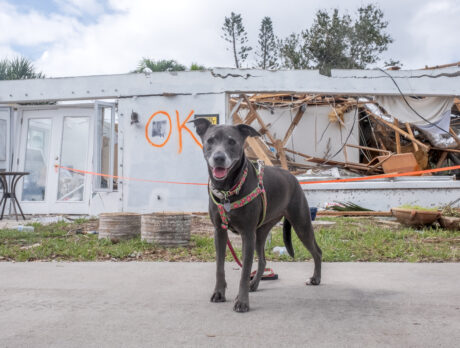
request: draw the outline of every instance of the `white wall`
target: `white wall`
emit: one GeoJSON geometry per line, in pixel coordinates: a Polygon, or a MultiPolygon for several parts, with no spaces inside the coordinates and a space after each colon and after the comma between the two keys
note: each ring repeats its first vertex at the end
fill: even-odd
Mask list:
{"type": "MultiPolygon", "coordinates": [[[[176,116],[178,110],[181,124],[193,109],[195,114],[220,114],[220,124],[225,120],[226,101],[225,94],[220,94],[172,96],[156,96],[120,99],[118,108],[120,118],[122,137],[122,166],[120,175],[126,177],[154,180],[206,183],[208,179],[208,173],[201,149],[195,142],[187,131],[182,130],[183,149],[179,154],[179,135],[176,116]],[[157,111],[165,111],[170,115],[172,127],[171,136],[165,145],[161,147],[154,147],[146,140],[145,127],[150,117],[157,111]],[[131,125],[130,116],[132,111],[138,112],[140,123],[131,125]]],[[[123,180],[123,210],[144,213],[158,211],[208,211],[207,186],[181,185],[141,182],[129,180],[123,180]]],[[[151,140],[157,144],[164,142],[166,138],[155,137],[151,140]]],[[[157,115],[153,120],[168,120],[165,115],[157,115]]],[[[196,135],[193,124],[187,124],[188,128],[196,135]]],[[[169,121],[167,121],[166,137],[169,130],[169,121]]]]}

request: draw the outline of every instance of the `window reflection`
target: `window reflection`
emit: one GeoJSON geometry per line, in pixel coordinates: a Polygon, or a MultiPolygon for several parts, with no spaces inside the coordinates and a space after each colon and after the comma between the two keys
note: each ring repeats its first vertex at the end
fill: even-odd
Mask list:
{"type": "Polygon", "coordinates": [[[29,119],[28,124],[27,138],[25,160],[24,170],[30,173],[30,175],[24,177],[22,197],[22,200],[27,201],[43,201],[45,198],[45,192],[47,173],[47,166],[49,158],[49,153],[52,119],[29,119]]]}
{"type": "Polygon", "coordinates": [[[72,169],[86,169],[89,137],[89,117],[65,117],[63,129],[61,155],[61,165],[70,169],[60,168],[59,173],[58,196],[58,200],[63,201],[82,201],[84,197],[84,174],[79,173],[69,170],[72,169]]]}

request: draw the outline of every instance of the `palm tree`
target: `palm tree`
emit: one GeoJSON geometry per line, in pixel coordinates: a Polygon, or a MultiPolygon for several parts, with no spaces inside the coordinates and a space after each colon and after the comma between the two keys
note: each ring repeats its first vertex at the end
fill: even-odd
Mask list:
{"type": "Polygon", "coordinates": [[[140,62],[137,69],[133,72],[137,72],[137,73],[149,71],[151,72],[170,71],[185,71],[186,67],[184,65],[180,64],[174,60],[160,60],[156,61],[148,58],[143,58],[140,62]]]}
{"type": "Polygon", "coordinates": [[[26,58],[22,57],[18,57],[13,59],[6,59],[0,60],[0,80],[13,80],[28,79],[43,78],[46,76],[40,72],[36,72],[34,67],[31,61],[26,58]]]}

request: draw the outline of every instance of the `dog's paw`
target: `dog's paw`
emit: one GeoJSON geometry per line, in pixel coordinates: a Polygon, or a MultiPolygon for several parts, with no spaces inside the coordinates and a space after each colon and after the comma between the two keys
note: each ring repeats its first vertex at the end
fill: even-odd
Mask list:
{"type": "Polygon", "coordinates": [[[224,293],[219,291],[215,291],[211,297],[210,301],[215,303],[220,302],[225,302],[226,300],[224,293]]]}
{"type": "Polygon", "coordinates": [[[319,277],[314,277],[316,276],[312,277],[306,282],[306,285],[319,285],[321,281],[321,278],[319,277]]]}
{"type": "Polygon", "coordinates": [[[244,302],[241,302],[237,297],[235,300],[234,306],[233,309],[236,312],[241,313],[248,312],[249,310],[249,304],[244,302]]]}

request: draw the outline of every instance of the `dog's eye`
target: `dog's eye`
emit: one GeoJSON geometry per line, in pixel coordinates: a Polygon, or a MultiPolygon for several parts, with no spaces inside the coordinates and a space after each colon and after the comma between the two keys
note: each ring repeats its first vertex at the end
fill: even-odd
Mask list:
{"type": "Polygon", "coordinates": [[[213,138],[209,138],[208,140],[207,138],[207,144],[212,145],[214,143],[214,139],[213,138]]]}
{"type": "Polygon", "coordinates": [[[228,141],[228,144],[231,145],[235,145],[236,143],[236,141],[235,140],[230,138],[228,141]]]}

